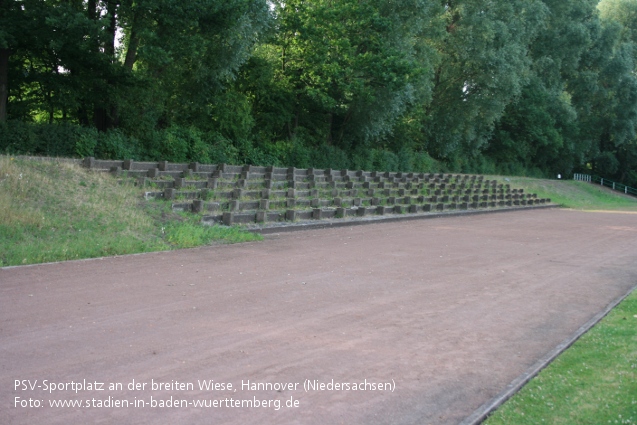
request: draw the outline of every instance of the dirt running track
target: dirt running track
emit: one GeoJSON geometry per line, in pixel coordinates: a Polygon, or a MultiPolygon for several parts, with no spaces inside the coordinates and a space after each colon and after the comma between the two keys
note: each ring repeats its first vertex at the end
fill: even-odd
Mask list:
{"type": "Polygon", "coordinates": [[[637,215],[542,210],[447,218],[301,232],[270,236],[264,242],[0,270],[0,423],[11,424],[458,424],[615,299],[637,284],[637,215]],[[213,380],[225,389],[200,390],[198,381],[213,380]],[[81,402],[83,407],[48,407],[57,401],[81,402]],[[325,389],[304,390],[305,381],[326,383],[325,389]],[[193,403],[217,401],[222,407],[193,407],[193,403]],[[171,401],[189,407],[154,407],[171,401]],[[256,400],[270,407],[247,407],[256,400]],[[170,384],[168,389],[151,388],[158,383],[170,384]],[[29,403],[43,407],[18,407],[29,403]]]}

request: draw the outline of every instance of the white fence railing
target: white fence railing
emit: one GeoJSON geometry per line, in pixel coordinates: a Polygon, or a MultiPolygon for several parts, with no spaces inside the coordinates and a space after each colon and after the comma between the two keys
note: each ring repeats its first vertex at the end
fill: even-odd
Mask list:
{"type": "Polygon", "coordinates": [[[622,192],[629,195],[637,196],[637,189],[630,187],[620,183],[614,182],[614,181],[596,176],[592,176],[587,174],[574,174],[574,180],[581,181],[598,184],[608,187],[614,190],[622,192]]]}

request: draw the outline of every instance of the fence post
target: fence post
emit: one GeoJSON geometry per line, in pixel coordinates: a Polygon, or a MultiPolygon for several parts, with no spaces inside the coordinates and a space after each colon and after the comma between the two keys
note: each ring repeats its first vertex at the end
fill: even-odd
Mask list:
{"type": "Polygon", "coordinates": [[[605,179],[601,178],[601,183],[600,183],[603,187],[603,182],[604,180],[605,179]]]}

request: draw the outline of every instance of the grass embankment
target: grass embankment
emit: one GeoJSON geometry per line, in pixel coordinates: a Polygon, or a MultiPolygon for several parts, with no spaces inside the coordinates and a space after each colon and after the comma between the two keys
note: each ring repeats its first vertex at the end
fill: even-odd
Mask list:
{"type": "MultiPolygon", "coordinates": [[[[637,198],[622,194],[605,187],[588,183],[570,180],[559,180],[537,179],[521,177],[507,177],[512,188],[522,188],[529,193],[534,193],[543,198],[551,198],[552,202],[567,208],[583,210],[604,210],[627,211],[637,211],[637,198]]],[[[490,176],[490,178],[505,182],[503,176],[490,176]]]]}
{"type": "Polygon", "coordinates": [[[200,216],[189,214],[174,214],[166,202],[142,202],[141,190],[131,185],[120,185],[109,175],[89,172],[76,165],[60,162],[43,162],[0,156],[0,266],[18,265],[166,250],[199,246],[217,242],[238,242],[261,239],[259,236],[234,228],[199,225],[200,216]]]}

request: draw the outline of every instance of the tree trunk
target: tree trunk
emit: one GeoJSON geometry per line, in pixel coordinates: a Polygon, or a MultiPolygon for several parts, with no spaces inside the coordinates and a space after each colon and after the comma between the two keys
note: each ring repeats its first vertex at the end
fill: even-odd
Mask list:
{"type": "Polygon", "coordinates": [[[131,29],[129,42],[128,47],[126,54],[124,63],[124,67],[127,71],[132,72],[134,64],[137,58],[137,51],[140,45],[139,28],[142,22],[142,11],[139,9],[135,11],[135,13],[131,29]]]}
{"type": "MultiPolygon", "coordinates": [[[[117,122],[117,111],[116,106],[112,104],[111,100],[107,97],[94,107],[94,124],[98,131],[106,131],[114,126],[114,123],[117,122]]],[[[105,30],[109,38],[105,41],[104,48],[104,52],[109,62],[109,66],[113,64],[115,60],[116,17],[118,2],[111,0],[106,3],[108,21],[108,25],[105,30]]],[[[106,82],[109,87],[113,84],[109,70],[106,76],[106,82]]]]}
{"type": "Polygon", "coordinates": [[[140,43],[140,39],[136,33],[135,27],[131,32],[130,40],[126,55],[124,64],[124,68],[130,72],[132,72],[134,64],[136,61],[136,56],[138,48],[140,43]]]}
{"type": "Polygon", "coordinates": [[[5,122],[7,119],[8,89],[8,62],[10,54],[9,49],[0,49],[0,123],[5,122]]]}

